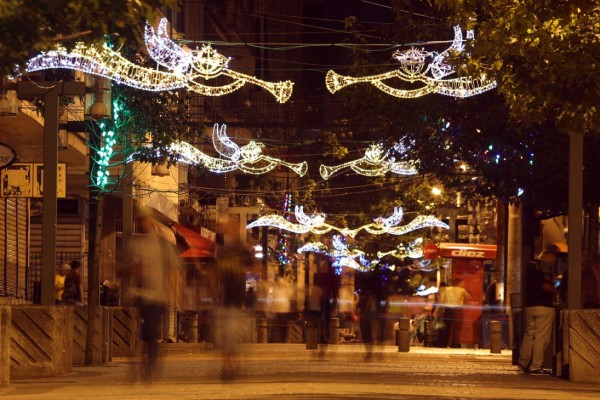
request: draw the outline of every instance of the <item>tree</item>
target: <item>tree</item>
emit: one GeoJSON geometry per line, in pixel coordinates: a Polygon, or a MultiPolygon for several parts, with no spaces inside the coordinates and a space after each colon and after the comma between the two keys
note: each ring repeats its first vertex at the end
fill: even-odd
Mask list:
{"type": "Polygon", "coordinates": [[[143,38],[143,31],[146,20],[153,20],[161,7],[175,7],[179,0],[132,0],[117,2],[109,0],[70,0],[66,1],[46,0],[3,0],[0,4],[0,62],[0,75],[13,74],[16,66],[24,67],[31,56],[40,52],[50,50],[57,44],[70,39],[80,39],[90,43],[103,43],[105,35],[116,35],[131,45],[139,44],[143,38]]]}
{"type": "Polygon", "coordinates": [[[517,120],[541,123],[554,120],[560,132],[578,131],[588,133],[596,131],[599,120],[597,109],[600,99],[600,81],[597,77],[600,71],[599,55],[600,45],[600,8],[595,0],[562,1],[558,0],[528,0],[508,3],[500,0],[475,1],[471,0],[457,2],[444,0],[433,0],[435,4],[454,15],[453,21],[468,29],[475,29],[478,37],[467,48],[466,72],[483,71],[498,82],[498,90],[504,98],[512,116],[517,120]]]}

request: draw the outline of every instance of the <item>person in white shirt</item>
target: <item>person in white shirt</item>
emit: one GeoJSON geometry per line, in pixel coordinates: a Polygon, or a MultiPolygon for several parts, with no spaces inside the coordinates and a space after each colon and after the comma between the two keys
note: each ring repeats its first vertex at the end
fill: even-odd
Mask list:
{"type": "Polygon", "coordinates": [[[442,319],[444,327],[439,334],[439,342],[441,347],[449,347],[456,348],[460,347],[458,336],[461,328],[463,317],[463,305],[470,300],[471,296],[467,290],[463,286],[463,281],[458,278],[451,279],[451,284],[442,291],[440,293],[438,304],[434,313],[434,317],[442,319]]]}

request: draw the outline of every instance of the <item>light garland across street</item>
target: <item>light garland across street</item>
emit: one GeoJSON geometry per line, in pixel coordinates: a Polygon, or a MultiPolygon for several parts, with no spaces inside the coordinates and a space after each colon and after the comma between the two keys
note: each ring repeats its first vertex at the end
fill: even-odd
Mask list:
{"type": "Polygon", "coordinates": [[[145,43],[151,58],[168,71],[146,68],[132,63],[107,46],[87,46],[80,42],[70,52],[59,45],[55,50],[39,54],[29,60],[25,71],[30,72],[52,69],[69,69],[107,78],[119,83],[147,91],[165,91],[183,88],[207,96],[221,96],[234,92],[247,83],[259,86],[270,92],[281,103],[285,103],[291,96],[293,89],[293,81],[269,82],[229,69],[228,64],[230,59],[220,54],[209,45],[203,45],[200,49],[192,50],[180,46],[170,39],[167,32],[167,21],[164,17],[160,22],[157,31],[147,25],[145,31],[145,43]],[[219,86],[209,86],[203,82],[223,76],[231,78],[232,82],[219,86]]]}
{"type": "Polygon", "coordinates": [[[357,173],[366,176],[381,176],[389,172],[401,175],[416,175],[418,172],[413,162],[410,161],[406,162],[396,161],[395,158],[390,156],[391,150],[399,148],[396,146],[384,153],[383,149],[381,144],[373,144],[365,151],[365,155],[362,158],[334,166],[321,165],[319,171],[323,179],[327,180],[334,174],[346,168],[350,168],[357,173]]]}
{"type": "Polygon", "coordinates": [[[449,229],[448,225],[442,222],[433,216],[426,216],[420,215],[405,225],[401,226],[397,226],[400,222],[402,218],[402,208],[395,208],[393,214],[387,218],[376,218],[373,223],[367,224],[354,229],[345,228],[341,228],[325,223],[325,214],[315,214],[312,216],[307,216],[304,212],[302,206],[295,206],[295,215],[298,223],[292,223],[281,216],[276,214],[269,215],[261,217],[246,226],[247,229],[262,226],[269,226],[287,230],[296,233],[306,233],[311,232],[317,234],[324,234],[333,230],[340,232],[344,236],[355,237],[357,233],[363,229],[372,234],[378,235],[385,233],[395,235],[402,235],[415,230],[430,227],[436,227],[449,229]]]}
{"type": "MultiPolygon", "coordinates": [[[[330,92],[334,93],[347,86],[359,83],[369,83],[385,93],[400,98],[416,98],[433,93],[462,98],[473,96],[495,88],[497,83],[493,80],[487,79],[483,73],[478,78],[466,77],[459,77],[451,79],[444,79],[455,72],[445,61],[451,52],[461,53],[464,49],[462,34],[460,27],[454,26],[454,40],[449,48],[440,53],[421,50],[414,48],[394,52],[392,57],[400,63],[400,67],[396,70],[374,75],[359,77],[344,76],[330,69],[326,75],[326,86],[330,92]],[[400,89],[392,87],[382,81],[393,79],[393,77],[412,84],[421,82],[421,87],[414,89],[400,89]],[[425,66],[427,58],[431,58],[431,62],[425,66]]],[[[473,31],[467,31],[467,39],[473,39],[473,31]]]]}
{"type": "Polygon", "coordinates": [[[267,156],[262,154],[263,144],[258,142],[250,141],[247,145],[240,147],[229,138],[226,133],[226,125],[214,124],[213,129],[212,139],[215,150],[224,158],[217,158],[207,155],[188,143],[179,141],[173,143],[169,146],[169,150],[174,153],[178,154],[179,161],[191,164],[195,164],[205,166],[210,172],[223,173],[238,170],[251,174],[263,174],[268,172],[280,165],[284,166],[290,169],[300,176],[303,176],[307,171],[308,167],[306,162],[298,163],[291,163],[275,158],[267,156]]]}

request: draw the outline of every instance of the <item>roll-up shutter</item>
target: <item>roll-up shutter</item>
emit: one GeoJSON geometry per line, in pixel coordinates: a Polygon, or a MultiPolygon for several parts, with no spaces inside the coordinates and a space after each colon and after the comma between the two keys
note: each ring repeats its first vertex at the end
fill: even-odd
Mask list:
{"type": "Polygon", "coordinates": [[[18,298],[26,298],[26,275],[28,259],[28,235],[29,229],[28,224],[29,218],[28,203],[29,199],[19,198],[4,198],[0,204],[0,220],[3,226],[0,235],[0,250],[2,270],[0,285],[0,295],[18,298]]]}
{"type": "Polygon", "coordinates": [[[7,284],[7,277],[8,273],[6,263],[6,228],[5,230],[6,223],[6,209],[5,204],[10,199],[0,199],[0,267],[0,296],[7,296],[8,287],[7,284]]]}

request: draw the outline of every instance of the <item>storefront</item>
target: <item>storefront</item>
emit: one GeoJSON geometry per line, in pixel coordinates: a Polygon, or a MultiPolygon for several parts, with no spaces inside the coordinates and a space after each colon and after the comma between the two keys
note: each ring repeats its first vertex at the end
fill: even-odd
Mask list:
{"type": "Polygon", "coordinates": [[[451,259],[450,280],[455,279],[462,280],[464,287],[472,297],[464,308],[462,328],[459,335],[459,343],[466,345],[478,345],[483,344],[482,329],[484,305],[486,298],[486,292],[490,283],[490,271],[496,258],[497,246],[484,244],[448,243],[441,243],[439,247],[439,257],[451,259]]]}

